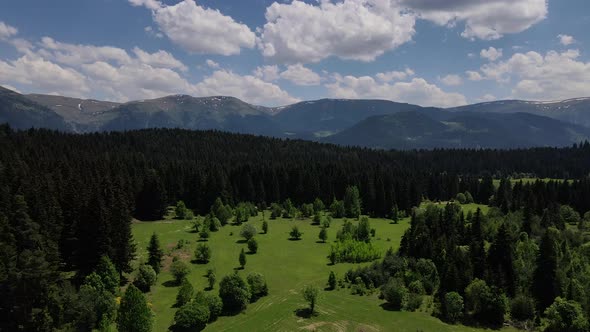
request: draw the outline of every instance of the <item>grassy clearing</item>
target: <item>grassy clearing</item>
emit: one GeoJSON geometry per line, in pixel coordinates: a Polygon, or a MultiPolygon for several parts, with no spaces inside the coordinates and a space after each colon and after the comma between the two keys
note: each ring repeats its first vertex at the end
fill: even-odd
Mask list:
{"type": "MultiPolygon", "coordinates": [[[[383,303],[376,295],[363,297],[350,294],[349,289],[322,292],[322,298],[318,304],[319,315],[311,318],[300,317],[298,310],[307,308],[300,293],[302,286],[312,283],[325,288],[329,272],[334,271],[339,279],[353,264],[328,265],[329,243],[334,240],[337,230],[341,227],[343,220],[335,219],[329,229],[328,243],[318,243],[319,226],[312,225],[310,220],[290,220],[278,219],[269,221],[269,233],[256,235],[260,248],[256,255],[248,255],[245,269],[238,272],[244,277],[251,272],[263,273],[267,279],[270,295],[250,305],[245,313],[231,317],[222,317],[217,321],[207,326],[206,331],[410,331],[478,331],[473,328],[447,325],[425,313],[391,312],[379,307],[383,303]],[[288,233],[296,223],[304,234],[301,241],[290,241],[288,233]]],[[[158,222],[134,223],[133,228],[134,236],[138,246],[138,261],[146,258],[146,246],[152,233],[156,232],[166,253],[173,253],[190,263],[199,235],[190,232],[190,222],[166,220],[158,222]],[[181,249],[174,249],[180,238],[190,242],[181,249]]],[[[205,275],[207,269],[215,269],[218,281],[225,275],[232,273],[238,266],[238,256],[241,249],[246,247],[239,235],[241,227],[228,225],[212,235],[208,242],[212,249],[211,263],[202,265],[192,264],[189,279],[198,290],[205,290],[207,281],[205,275]]],[[[169,257],[165,262],[163,271],[148,297],[156,316],[154,331],[166,331],[171,324],[176,310],[173,306],[178,289],[168,271],[169,257]]],[[[409,225],[409,219],[404,219],[398,224],[391,224],[387,219],[371,219],[371,226],[377,230],[373,243],[384,252],[389,247],[397,249],[402,235],[409,225]]],[[[261,230],[262,215],[248,221],[261,230]]],[[[211,292],[218,292],[217,285],[211,292]]]]}

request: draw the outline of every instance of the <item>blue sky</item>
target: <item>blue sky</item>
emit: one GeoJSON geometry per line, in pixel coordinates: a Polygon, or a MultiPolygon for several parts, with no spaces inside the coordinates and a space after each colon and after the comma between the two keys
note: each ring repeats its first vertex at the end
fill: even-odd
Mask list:
{"type": "Polygon", "coordinates": [[[590,96],[590,2],[583,0],[338,0],[304,1],[230,0],[5,0],[0,5],[0,85],[25,93],[44,93],[120,101],[153,98],[176,93],[198,96],[231,95],[255,104],[278,105],[319,98],[374,98],[446,107],[498,99],[552,100],[590,96]]]}

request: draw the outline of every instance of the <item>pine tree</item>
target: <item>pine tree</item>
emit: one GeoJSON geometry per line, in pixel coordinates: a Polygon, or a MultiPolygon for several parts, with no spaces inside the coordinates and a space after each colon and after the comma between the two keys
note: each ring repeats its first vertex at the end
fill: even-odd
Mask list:
{"type": "Polygon", "coordinates": [[[346,217],[351,218],[359,218],[361,211],[361,201],[359,191],[356,186],[347,187],[345,194],[344,201],[344,206],[346,217]]]}
{"type": "Polygon", "coordinates": [[[560,288],[558,280],[558,268],[559,246],[558,241],[559,231],[553,228],[548,228],[541,240],[537,262],[537,267],[534,274],[533,287],[533,293],[538,305],[538,309],[542,312],[553,303],[554,299],[560,295],[560,288]]]}
{"type": "Polygon", "coordinates": [[[242,247],[239,257],[239,263],[241,267],[241,269],[245,269],[244,268],[246,264],[246,255],[244,250],[242,247]]]}
{"type": "Polygon", "coordinates": [[[481,223],[482,219],[481,210],[482,209],[478,208],[472,219],[471,224],[471,241],[469,245],[470,251],[471,261],[473,269],[474,278],[478,278],[480,279],[484,277],[485,269],[486,257],[485,246],[483,236],[481,223]]]}
{"type": "Polygon", "coordinates": [[[153,315],[144,296],[139,289],[132,285],[130,285],[122,298],[118,313],[117,322],[117,327],[120,332],[151,332],[153,323],[153,315]]]}
{"type": "Polygon", "coordinates": [[[151,266],[158,275],[161,267],[161,263],[163,256],[163,251],[160,246],[159,240],[157,234],[154,232],[151,237],[147,250],[148,250],[148,259],[147,264],[151,266]]]}

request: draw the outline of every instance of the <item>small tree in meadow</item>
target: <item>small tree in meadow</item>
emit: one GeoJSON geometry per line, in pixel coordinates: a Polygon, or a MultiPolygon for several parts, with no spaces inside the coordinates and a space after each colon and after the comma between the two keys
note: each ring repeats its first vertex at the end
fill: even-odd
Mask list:
{"type": "Polygon", "coordinates": [[[170,271],[174,277],[177,284],[180,284],[183,279],[188,275],[190,271],[188,266],[182,261],[177,259],[178,260],[173,261],[170,268],[170,271]]]}
{"type": "Polygon", "coordinates": [[[308,285],[303,288],[302,292],[304,300],[309,304],[310,314],[314,315],[315,309],[315,308],[319,299],[320,293],[320,289],[316,286],[312,285],[308,285]]]}
{"type": "Polygon", "coordinates": [[[183,278],[183,279],[176,298],[176,305],[180,307],[189,302],[192,298],[194,294],[194,290],[193,286],[189,281],[187,278],[183,278]]]}
{"type": "Polygon", "coordinates": [[[252,238],[248,240],[247,245],[250,253],[254,254],[257,253],[258,249],[258,243],[255,238],[252,238]]]}
{"type": "Polygon", "coordinates": [[[292,240],[300,240],[303,234],[299,229],[297,226],[293,226],[291,232],[289,233],[292,240]]]}
{"type": "Polygon", "coordinates": [[[178,201],[175,208],[175,215],[176,219],[180,219],[182,220],[186,219],[187,213],[188,213],[188,209],[186,207],[185,203],[181,200],[182,201],[178,201]]]}
{"type": "Polygon", "coordinates": [[[211,251],[210,247],[206,244],[205,243],[202,243],[198,244],[195,250],[195,260],[198,262],[205,264],[209,262],[211,258],[211,251]]]}
{"type": "Polygon", "coordinates": [[[337,282],[335,273],[332,270],[329,275],[328,282],[328,289],[332,290],[336,289],[337,285],[337,282]]]}
{"type": "Polygon", "coordinates": [[[246,264],[246,255],[244,250],[242,247],[242,249],[239,256],[239,263],[241,267],[241,269],[245,269],[244,268],[246,264]]]}
{"type": "Polygon", "coordinates": [[[145,297],[138,288],[132,285],[130,285],[127,289],[121,300],[117,317],[117,327],[119,331],[148,332],[152,331],[153,315],[145,297]]]}
{"type": "Polygon", "coordinates": [[[204,329],[209,321],[210,317],[210,312],[208,307],[200,303],[194,302],[189,302],[184,305],[175,313],[174,320],[174,330],[181,331],[200,331],[204,329]]]}
{"type": "Polygon", "coordinates": [[[207,275],[208,285],[209,285],[209,289],[213,289],[216,281],[216,276],[215,272],[211,270],[207,275]]]}
{"type": "Polygon", "coordinates": [[[148,247],[148,259],[147,264],[149,264],[158,275],[159,271],[160,273],[161,263],[164,253],[161,248],[159,240],[157,234],[154,232],[151,237],[148,247]]]}
{"type": "Polygon", "coordinates": [[[327,230],[326,228],[322,227],[319,233],[319,239],[324,243],[325,243],[328,237],[327,230]]]}
{"type": "Polygon", "coordinates": [[[199,236],[201,241],[207,241],[209,239],[210,235],[210,231],[208,227],[203,226],[200,231],[199,236]]]}
{"type": "Polygon", "coordinates": [[[149,292],[151,287],[156,283],[157,276],[156,273],[150,265],[145,264],[140,266],[137,277],[134,282],[135,286],[143,292],[149,292]]]}
{"type": "Polygon", "coordinates": [[[263,221],[262,226],[262,232],[265,234],[269,233],[268,232],[268,223],[265,219],[265,221],[263,221]]]}
{"type": "Polygon", "coordinates": [[[227,312],[233,313],[244,310],[247,306],[251,297],[249,285],[236,273],[223,277],[219,285],[219,295],[223,303],[223,309],[227,312]]]}
{"type": "Polygon", "coordinates": [[[461,318],[463,314],[464,304],[462,296],[456,292],[445,293],[444,302],[444,307],[445,317],[448,321],[452,323],[456,323],[461,318]]]}
{"type": "Polygon", "coordinates": [[[242,228],[240,235],[246,239],[246,241],[250,240],[251,239],[257,234],[257,230],[255,226],[249,223],[246,223],[242,228]]]}

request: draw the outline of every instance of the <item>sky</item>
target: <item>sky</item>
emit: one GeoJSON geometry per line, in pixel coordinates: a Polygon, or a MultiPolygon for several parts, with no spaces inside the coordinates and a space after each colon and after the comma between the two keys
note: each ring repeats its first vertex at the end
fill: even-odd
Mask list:
{"type": "Polygon", "coordinates": [[[196,96],[229,95],[257,105],[277,106],[321,98],[384,99],[427,106],[448,107],[503,99],[556,100],[590,96],[590,1],[582,0],[201,0],[2,0],[0,4],[0,85],[22,93],[40,93],[123,102],[180,94],[196,96]]]}

